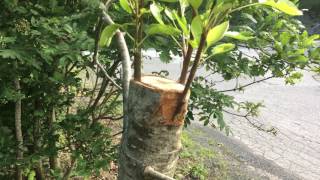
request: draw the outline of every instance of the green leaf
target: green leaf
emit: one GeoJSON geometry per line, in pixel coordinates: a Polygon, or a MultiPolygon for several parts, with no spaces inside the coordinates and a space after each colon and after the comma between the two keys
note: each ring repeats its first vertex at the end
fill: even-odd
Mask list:
{"type": "Polygon", "coordinates": [[[302,55],[297,55],[299,56],[294,56],[289,58],[290,63],[291,62],[302,63],[307,63],[308,62],[308,58],[302,55]]]}
{"type": "Polygon", "coordinates": [[[28,175],[28,180],[34,180],[35,178],[35,174],[36,176],[35,171],[32,170],[28,175]]]}
{"type": "Polygon", "coordinates": [[[298,9],[294,3],[288,0],[279,0],[276,2],[273,0],[259,0],[259,3],[267,5],[272,7],[289,15],[295,16],[299,16],[303,15],[303,12],[298,9]]]}
{"type": "Polygon", "coordinates": [[[228,37],[239,40],[246,41],[250,40],[254,38],[253,36],[248,36],[243,33],[233,31],[229,31],[225,33],[225,36],[228,37]]]}
{"type": "Polygon", "coordinates": [[[169,35],[176,36],[180,34],[180,31],[174,27],[169,25],[159,24],[152,24],[147,27],[146,32],[149,35],[169,35]]]}
{"type": "Polygon", "coordinates": [[[195,40],[192,40],[188,42],[194,49],[197,48],[198,48],[199,44],[200,43],[195,40]]]}
{"type": "Polygon", "coordinates": [[[201,5],[203,0],[188,0],[188,2],[193,8],[193,9],[197,11],[198,9],[201,5]]]}
{"type": "Polygon", "coordinates": [[[119,24],[114,24],[110,25],[104,28],[104,30],[102,31],[99,43],[99,46],[104,47],[102,46],[107,46],[107,47],[109,46],[111,42],[113,37],[120,26],[119,24]]]}
{"type": "Polygon", "coordinates": [[[161,24],[165,24],[164,23],[161,16],[161,11],[162,11],[160,6],[154,2],[154,4],[153,2],[150,6],[150,10],[155,19],[161,24]]]}
{"type": "Polygon", "coordinates": [[[173,3],[178,2],[178,0],[158,0],[164,2],[173,3]]]}
{"type": "Polygon", "coordinates": [[[181,14],[184,14],[185,9],[189,6],[189,4],[188,0],[179,0],[181,10],[181,14]]]}
{"type": "Polygon", "coordinates": [[[20,53],[18,51],[10,49],[3,49],[5,50],[0,50],[0,57],[5,58],[18,59],[22,59],[22,57],[20,53]]]}
{"type": "Polygon", "coordinates": [[[309,37],[305,40],[303,42],[304,45],[307,46],[313,45],[315,43],[315,39],[316,40],[320,38],[320,35],[318,34],[314,34],[316,35],[313,35],[309,37]]]}
{"type": "Polygon", "coordinates": [[[221,44],[216,46],[212,49],[212,53],[213,55],[220,54],[233,50],[235,47],[235,45],[231,43],[223,43],[225,44],[221,44]]]}
{"type": "Polygon", "coordinates": [[[187,21],[185,17],[180,17],[177,13],[175,10],[173,14],[179,25],[185,35],[189,35],[189,29],[188,31],[187,21]]]}
{"type": "Polygon", "coordinates": [[[257,22],[257,21],[251,14],[245,13],[240,14],[245,18],[249,19],[250,21],[256,24],[257,22]]]}
{"type": "Polygon", "coordinates": [[[280,37],[280,40],[283,45],[285,45],[289,43],[291,38],[291,36],[289,32],[282,32],[279,37],[280,37]]]}
{"type": "Polygon", "coordinates": [[[229,21],[226,21],[221,24],[217,26],[216,26],[209,31],[207,37],[206,42],[207,40],[207,45],[208,47],[212,45],[217,42],[223,38],[226,31],[228,30],[229,26],[229,21]]]}
{"type": "Polygon", "coordinates": [[[191,27],[191,31],[193,35],[195,43],[197,48],[200,42],[201,37],[203,30],[203,24],[201,18],[201,16],[197,15],[199,16],[197,16],[192,20],[191,27]]]}
{"type": "Polygon", "coordinates": [[[206,119],[204,122],[204,126],[207,126],[209,123],[210,122],[209,119],[206,119]]]}
{"type": "Polygon", "coordinates": [[[224,12],[225,12],[233,7],[233,3],[227,3],[224,2],[220,3],[216,3],[219,4],[215,6],[213,10],[214,13],[217,14],[224,12]]]}
{"type": "Polygon", "coordinates": [[[120,0],[120,5],[122,8],[123,9],[130,14],[132,13],[132,11],[129,4],[128,0],[120,0]]]}
{"type": "Polygon", "coordinates": [[[174,21],[174,16],[171,10],[167,8],[165,10],[166,17],[167,16],[170,20],[174,21]]]}
{"type": "Polygon", "coordinates": [[[160,60],[165,63],[169,63],[172,59],[170,55],[170,51],[161,51],[159,55],[160,56],[160,60]]]}

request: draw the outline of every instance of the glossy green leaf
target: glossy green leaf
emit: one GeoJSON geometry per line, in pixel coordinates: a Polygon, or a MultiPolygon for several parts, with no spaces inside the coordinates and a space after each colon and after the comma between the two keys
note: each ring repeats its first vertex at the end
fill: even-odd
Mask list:
{"type": "Polygon", "coordinates": [[[198,9],[201,5],[203,0],[188,0],[188,3],[192,6],[194,10],[198,10],[198,9]]]}
{"type": "Polygon", "coordinates": [[[220,54],[233,50],[235,48],[235,44],[229,43],[223,43],[225,44],[221,44],[216,46],[212,49],[212,55],[220,54]]]}
{"type": "Polygon", "coordinates": [[[187,21],[185,17],[181,17],[176,13],[178,12],[174,12],[173,14],[179,25],[185,35],[188,35],[189,33],[188,27],[187,25],[187,21]]]}
{"type": "Polygon", "coordinates": [[[162,11],[160,6],[158,5],[160,4],[152,3],[150,6],[150,10],[155,19],[161,24],[165,24],[164,23],[162,19],[161,12],[162,11]]]}
{"type": "Polygon", "coordinates": [[[223,38],[226,31],[228,30],[229,26],[229,21],[227,21],[220,24],[221,25],[216,26],[209,31],[207,37],[206,42],[207,40],[207,45],[208,47],[212,45],[217,42],[223,38]]]}
{"type": "Polygon", "coordinates": [[[272,7],[289,15],[295,16],[299,16],[303,15],[303,12],[298,9],[294,3],[288,0],[278,0],[276,3],[275,0],[259,0],[259,3],[267,5],[272,7]]]}
{"type": "Polygon", "coordinates": [[[174,16],[171,10],[167,8],[166,7],[165,12],[166,16],[172,21],[174,21],[174,16]]]}
{"type": "Polygon", "coordinates": [[[180,31],[174,27],[169,25],[159,24],[152,24],[147,27],[146,32],[149,35],[169,35],[176,36],[180,34],[180,31]]]}
{"type": "Polygon", "coordinates": [[[120,5],[122,8],[123,9],[127,12],[131,14],[132,12],[132,11],[129,4],[128,0],[120,0],[120,5]]]}
{"type": "Polygon", "coordinates": [[[109,46],[111,42],[113,37],[120,26],[119,24],[113,24],[111,25],[110,25],[104,28],[104,29],[101,34],[101,36],[99,42],[99,46],[107,46],[107,47],[109,46]]]}
{"type": "Polygon", "coordinates": [[[252,39],[255,37],[246,35],[243,33],[233,31],[229,31],[225,33],[225,36],[228,37],[239,40],[243,41],[247,41],[252,39]]]}
{"type": "Polygon", "coordinates": [[[203,30],[203,24],[200,16],[199,15],[197,16],[192,20],[191,27],[191,31],[193,35],[195,41],[197,45],[199,44],[200,40],[203,30]]]}

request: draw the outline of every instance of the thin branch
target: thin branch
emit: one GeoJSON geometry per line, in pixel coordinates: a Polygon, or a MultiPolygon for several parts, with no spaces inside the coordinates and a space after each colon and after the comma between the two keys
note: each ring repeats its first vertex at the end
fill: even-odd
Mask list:
{"type": "Polygon", "coordinates": [[[276,76],[271,76],[260,80],[254,81],[245,85],[235,88],[231,89],[216,91],[222,93],[227,92],[241,90],[244,88],[254,84],[262,82],[275,77],[276,76]]]}
{"type": "Polygon", "coordinates": [[[111,138],[119,135],[123,133],[123,131],[121,131],[117,133],[110,136],[109,138],[111,138]]]}
{"type": "Polygon", "coordinates": [[[224,112],[231,115],[239,117],[246,119],[249,124],[253,127],[261,131],[268,132],[266,133],[271,133],[275,135],[276,135],[277,131],[274,127],[272,127],[268,129],[264,128],[262,123],[261,122],[259,126],[257,123],[255,123],[251,120],[249,118],[250,113],[248,113],[245,115],[243,115],[235,113],[225,110],[222,111],[224,112]]]}
{"type": "Polygon", "coordinates": [[[96,62],[97,66],[101,69],[105,77],[115,86],[119,89],[122,90],[122,87],[117,84],[108,74],[104,67],[100,64],[99,60],[97,58],[96,62]]]}
{"type": "Polygon", "coordinates": [[[106,116],[101,116],[94,119],[97,120],[105,120],[103,119],[115,121],[123,119],[123,116],[118,117],[106,116]]]}
{"type": "Polygon", "coordinates": [[[194,63],[191,69],[190,73],[188,77],[187,82],[181,95],[178,100],[174,115],[173,116],[173,120],[174,120],[179,117],[178,116],[178,115],[183,107],[184,103],[186,103],[186,98],[190,89],[191,85],[193,81],[199,64],[201,59],[203,48],[204,50],[207,34],[207,32],[203,32],[201,36],[200,44],[197,50],[196,57],[195,55],[194,63]]]}
{"type": "MultiPolygon", "coordinates": [[[[123,127],[124,129],[124,133],[127,128],[128,116],[128,103],[130,79],[131,75],[130,60],[130,56],[127,44],[124,37],[123,33],[119,30],[116,33],[117,42],[122,61],[122,67],[123,73],[122,77],[123,91],[123,103],[124,121],[123,127]]],[[[114,23],[110,16],[105,12],[103,12],[103,20],[109,24],[114,24],[114,23]]]]}
{"type": "Polygon", "coordinates": [[[109,75],[105,69],[101,64],[98,59],[98,54],[99,46],[98,44],[100,36],[100,33],[102,25],[102,21],[99,18],[99,20],[96,31],[95,40],[95,46],[94,50],[93,59],[94,64],[96,64],[100,69],[103,73],[106,78],[119,89],[122,89],[121,86],[118,85],[109,75]]]}
{"type": "Polygon", "coordinates": [[[114,121],[123,119],[123,116],[117,117],[113,117],[103,116],[105,117],[100,117],[100,119],[106,119],[113,120],[114,121]]]}

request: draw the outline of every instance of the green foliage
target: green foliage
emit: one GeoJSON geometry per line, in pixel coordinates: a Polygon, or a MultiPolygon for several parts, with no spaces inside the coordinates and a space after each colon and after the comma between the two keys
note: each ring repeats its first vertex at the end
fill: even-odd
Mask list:
{"type": "Polygon", "coordinates": [[[202,165],[198,166],[193,166],[190,170],[190,176],[194,178],[196,178],[201,180],[205,180],[207,175],[208,175],[208,172],[206,168],[202,165]]]}
{"type": "MultiPolygon", "coordinates": [[[[43,162],[47,178],[60,179],[68,169],[67,162],[62,162],[62,168],[54,170],[49,168],[48,157],[63,155],[69,157],[61,161],[67,161],[71,159],[75,162],[71,174],[77,176],[81,174],[90,175],[102,169],[107,169],[110,161],[114,159],[115,148],[111,141],[109,128],[98,123],[92,123],[94,119],[108,115],[110,117],[118,115],[120,102],[118,98],[120,92],[110,84],[92,62],[92,54],[96,46],[94,29],[97,23],[100,10],[98,0],[90,1],[78,1],[62,0],[40,1],[29,0],[25,1],[0,1],[0,167],[0,179],[12,179],[14,172],[14,165],[18,164],[24,171],[24,176],[33,179],[36,165],[41,161],[43,162]],[[22,131],[24,143],[24,158],[20,161],[16,160],[15,126],[14,121],[15,103],[16,99],[22,99],[22,131]],[[16,92],[13,82],[15,78],[19,79],[21,86],[20,93],[16,92]],[[54,115],[56,121],[50,122],[54,115]],[[18,65],[17,69],[14,65],[15,61],[18,65]]],[[[119,63],[117,51],[109,52],[105,50],[97,50],[100,54],[99,59],[110,75],[118,81],[118,73],[116,69],[119,63]]],[[[114,43],[109,46],[114,48],[114,43]]]]}
{"type": "MultiPolygon", "coordinates": [[[[268,76],[284,78],[288,84],[294,84],[302,77],[301,70],[314,70],[319,73],[320,51],[314,40],[319,40],[319,35],[310,36],[299,21],[289,15],[301,15],[301,11],[296,8],[294,1],[284,0],[266,0],[262,1],[240,0],[195,1],[179,0],[145,1],[144,6],[137,11],[133,0],[121,0],[117,3],[112,3],[108,13],[118,24],[108,26],[98,21],[101,12],[99,0],[85,0],[81,1],[65,0],[37,1],[33,0],[17,1],[0,1],[0,151],[0,178],[10,179],[14,171],[14,165],[19,164],[25,171],[24,175],[32,179],[36,164],[40,161],[47,162],[48,157],[66,153],[75,164],[70,176],[80,175],[86,177],[108,167],[109,163],[115,156],[115,149],[110,140],[110,129],[95,121],[101,117],[121,115],[120,91],[115,89],[96,67],[92,58],[95,51],[99,53],[99,60],[109,75],[119,83],[119,54],[112,39],[117,29],[125,31],[130,50],[154,48],[160,55],[161,61],[171,62],[171,54],[183,56],[183,46],[190,44],[195,48],[199,46],[202,35],[206,35],[205,46],[201,52],[201,66],[210,74],[218,74],[224,81],[235,80],[242,77],[256,78],[268,76]],[[14,107],[16,99],[22,99],[22,128],[24,140],[24,159],[18,162],[15,158],[16,146],[14,134],[14,107]],[[138,41],[133,38],[137,28],[133,23],[138,16],[143,23],[142,36],[138,41]],[[15,91],[13,80],[18,78],[21,85],[20,94],[15,91]],[[247,54],[243,48],[255,51],[257,55],[247,54]],[[56,121],[49,123],[55,109],[56,121]],[[97,35],[100,39],[99,44],[109,48],[99,49],[97,35]],[[18,66],[13,66],[16,61],[18,66]]],[[[187,124],[196,119],[225,131],[228,135],[231,131],[224,119],[224,114],[229,108],[252,116],[257,116],[262,103],[238,102],[227,91],[243,91],[245,86],[238,85],[233,90],[218,90],[215,82],[205,77],[200,76],[193,82],[189,110],[186,120],[187,124]]],[[[58,179],[66,169],[50,170],[45,163],[46,177],[58,179]]],[[[199,177],[206,172],[200,166],[192,168],[195,176],[199,177]]],[[[185,152],[185,156],[191,155],[185,152]]]]}
{"type": "Polygon", "coordinates": [[[228,29],[229,27],[229,21],[225,21],[227,22],[224,22],[216,26],[210,30],[209,29],[208,35],[206,40],[207,42],[207,46],[209,47],[219,41],[224,37],[224,35],[228,29]]]}
{"type": "Polygon", "coordinates": [[[211,158],[215,158],[216,154],[216,152],[215,151],[208,148],[203,147],[199,146],[199,144],[192,139],[191,138],[189,132],[183,132],[182,135],[182,141],[183,149],[181,153],[180,154],[180,165],[178,165],[178,173],[182,173],[184,176],[196,179],[206,179],[208,175],[208,171],[209,171],[205,166],[205,161],[211,158]]]}
{"type": "Polygon", "coordinates": [[[112,39],[116,32],[119,28],[119,25],[117,24],[114,24],[110,25],[104,28],[104,30],[102,31],[100,39],[99,44],[101,47],[106,46],[108,47],[111,43],[112,39]]]}
{"type": "Polygon", "coordinates": [[[173,27],[167,25],[159,24],[152,24],[148,26],[146,30],[146,34],[149,35],[169,35],[174,36],[178,35],[180,31],[177,29],[173,27]]]}
{"type": "Polygon", "coordinates": [[[212,55],[222,54],[232,50],[235,48],[235,45],[231,43],[225,43],[218,45],[213,48],[212,51],[212,55]]]}
{"type": "MultiPolygon", "coordinates": [[[[195,1],[181,0],[168,3],[169,1],[145,2],[145,7],[149,7],[150,13],[142,13],[145,27],[145,38],[139,43],[144,49],[155,48],[160,54],[160,58],[165,62],[171,62],[170,53],[182,56],[189,43],[195,49],[199,48],[201,36],[205,36],[205,47],[201,50],[200,65],[210,74],[215,74],[222,77],[224,81],[235,80],[244,77],[254,79],[258,77],[272,76],[285,79],[286,83],[291,84],[297,83],[301,76],[298,72],[303,69],[311,69],[318,70],[319,62],[319,50],[314,41],[319,39],[319,35],[309,36],[300,21],[291,16],[303,15],[297,7],[297,1],[281,0],[277,1],[271,0],[239,0],[195,1]],[[256,52],[256,54],[247,54],[246,49],[256,52]],[[167,44],[173,44],[169,48],[167,44]],[[172,9],[180,9],[178,11],[172,9]]],[[[187,124],[194,119],[200,119],[206,125],[210,124],[214,126],[218,125],[220,129],[229,133],[230,129],[223,120],[224,111],[230,109],[247,111],[247,115],[257,115],[251,110],[259,108],[260,103],[252,103],[236,102],[232,96],[228,95],[222,90],[215,89],[216,84],[207,78],[200,76],[193,84],[189,110],[187,117],[187,124]]],[[[241,85],[237,85],[232,91],[245,90],[241,85]]],[[[128,1],[133,10],[134,1],[128,1]]],[[[126,31],[130,33],[135,32],[128,27],[126,31]]]]}

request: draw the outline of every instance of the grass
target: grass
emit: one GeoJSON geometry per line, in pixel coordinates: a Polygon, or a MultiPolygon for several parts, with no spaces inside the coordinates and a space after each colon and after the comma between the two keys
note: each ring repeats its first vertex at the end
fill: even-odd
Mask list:
{"type": "Polygon", "coordinates": [[[195,133],[194,131],[190,132],[184,131],[182,135],[182,139],[183,149],[179,157],[178,165],[176,173],[176,179],[195,179],[199,180],[212,179],[212,178],[217,179],[225,179],[226,175],[227,163],[223,158],[220,152],[216,148],[217,143],[213,140],[209,140],[208,144],[210,145],[210,148],[205,147],[201,146],[198,142],[196,142],[191,138],[190,133],[195,133]]]}

